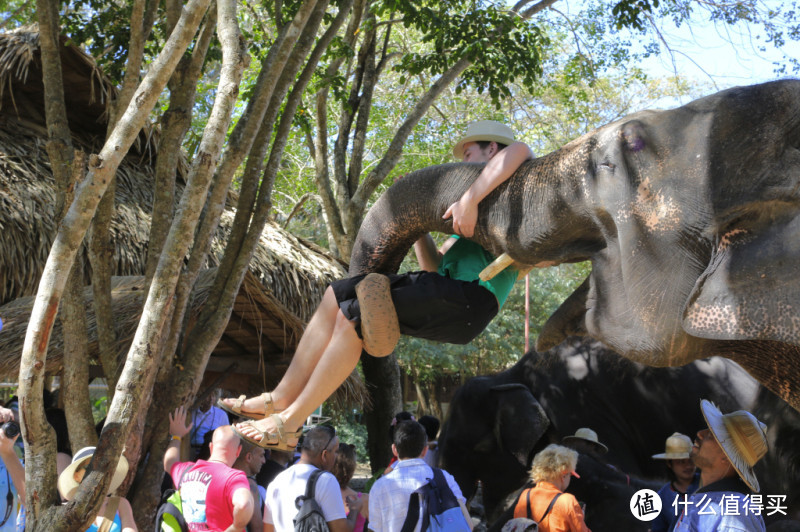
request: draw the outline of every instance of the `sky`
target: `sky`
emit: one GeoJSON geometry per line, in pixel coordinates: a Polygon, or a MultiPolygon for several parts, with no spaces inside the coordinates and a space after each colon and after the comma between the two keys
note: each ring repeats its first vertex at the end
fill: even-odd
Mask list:
{"type": "MultiPolygon", "coordinates": [[[[701,20],[704,16],[708,20],[708,13],[701,8],[695,8],[691,23],[677,27],[670,21],[658,20],[658,28],[662,37],[672,51],[672,54],[663,52],[647,59],[640,65],[653,77],[671,77],[677,73],[701,84],[706,94],[734,86],[754,84],[789,76],[775,74],[775,62],[785,60],[784,55],[800,59],[800,42],[788,40],[782,51],[777,50],[760,35],[758,26],[744,23],[732,25],[701,20]],[[759,47],[766,48],[762,52],[759,47]]],[[[746,4],[755,4],[761,9],[781,7],[785,11],[789,3],[797,0],[751,0],[746,4]]],[[[567,13],[580,10],[588,0],[568,0],[555,6],[567,13]]],[[[630,41],[635,43],[642,40],[641,34],[630,33],[630,41]]]]}
{"type": "MultiPolygon", "coordinates": [[[[671,56],[665,54],[648,59],[644,65],[648,72],[657,75],[671,75],[677,70],[682,75],[706,83],[712,83],[719,90],[733,86],[759,83],[783,77],[774,72],[775,68],[774,62],[782,59],[784,55],[768,44],[765,51],[757,50],[758,42],[753,35],[745,33],[743,28],[708,23],[703,25],[684,26],[678,29],[666,30],[664,34],[674,52],[671,56]]],[[[800,43],[794,42],[787,45],[783,50],[794,57],[800,57],[800,43]]]]}

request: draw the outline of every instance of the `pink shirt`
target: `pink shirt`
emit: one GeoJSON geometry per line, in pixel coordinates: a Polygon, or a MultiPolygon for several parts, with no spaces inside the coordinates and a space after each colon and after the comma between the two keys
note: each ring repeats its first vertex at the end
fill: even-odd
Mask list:
{"type": "Polygon", "coordinates": [[[233,469],[222,463],[200,460],[173,464],[170,474],[176,487],[184,469],[193,468],[184,474],[179,487],[183,506],[182,512],[188,524],[190,531],[224,531],[233,523],[233,509],[232,498],[235,491],[240,488],[250,490],[246,475],[242,471],[233,469]]]}

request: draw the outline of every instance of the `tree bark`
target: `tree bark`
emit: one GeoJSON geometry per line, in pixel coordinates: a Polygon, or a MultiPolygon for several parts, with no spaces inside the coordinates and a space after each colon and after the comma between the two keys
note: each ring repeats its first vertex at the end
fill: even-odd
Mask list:
{"type": "Polygon", "coordinates": [[[192,113],[197,87],[206,54],[213,36],[216,23],[216,11],[209,10],[199,37],[190,56],[183,56],[168,85],[170,92],[170,104],[161,119],[161,135],[159,141],[155,172],[154,202],[145,274],[147,286],[152,278],[167,234],[174,215],[174,195],[178,164],[180,160],[182,142],[191,125],[192,113]]]}
{"type": "Polygon", "coordinates": [[[23,435],[26,440],[26,504],[29,530],[68,530],[86,526],[95,514],[111,481],[110,471],[115,467],[130,427],[127,422],[137,407],[147,381],[143,376],[153,372],[154,368],[148,366],[147,350],[138,352],[127,360],[110,409],[107,423],[91,465],[73,501],[61,507],[55,488],[55,461],[46,460],[46,454],[55,455],[52,429],[48,430],[41,404],[45,357],[56,312],[66,284],[68,272],[98,204],[110,180],[147,119],[170,75],[194,34],[209,0],[190,0],[185,7],[180,22],[142,82],[133,99],[99,154],[90,158],[89,173],[79,187],[56,237],[43,272],[24,343],[20,369],[19,388],[23,435]]]}

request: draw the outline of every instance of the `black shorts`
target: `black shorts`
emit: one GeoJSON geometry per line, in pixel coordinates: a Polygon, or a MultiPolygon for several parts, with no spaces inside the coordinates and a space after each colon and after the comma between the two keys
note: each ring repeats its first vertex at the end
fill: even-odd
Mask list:
{"type": "MultiPolygon", "coordinates": [[[[499,311],[497,300],[493,293],[478,283],[455,280],[435,273],[422,271],[402,274],[389,274],[391,293],[398,317],[401,334],[436,341],[457,344],[467,344],[483,330],[499,311]]],[[[331,287],[344,316],[355,324],[357,333],[361,338],[360,319],[360,307],[356,295],[355,288],[365,275],[359,275],[331,283],[331,287]]]]}

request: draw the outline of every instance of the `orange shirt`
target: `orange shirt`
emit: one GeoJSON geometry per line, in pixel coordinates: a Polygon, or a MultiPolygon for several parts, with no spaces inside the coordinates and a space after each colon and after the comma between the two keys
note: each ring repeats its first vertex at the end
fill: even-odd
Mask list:
{"type": "Polygon", "coordinates": [[[562,493],[551,510],[539,525],[539,532],[591,532],[585,524],[583,512],[575,497],[571,494],[561,492],[552,484],[542,480],[534,488],[522,491],[514,511],[514,518],[527,517],[527,496],[530,491],[530,502],[533,519],[538,521],[545,512],[553,499],[557,494],[562,493]]]}

